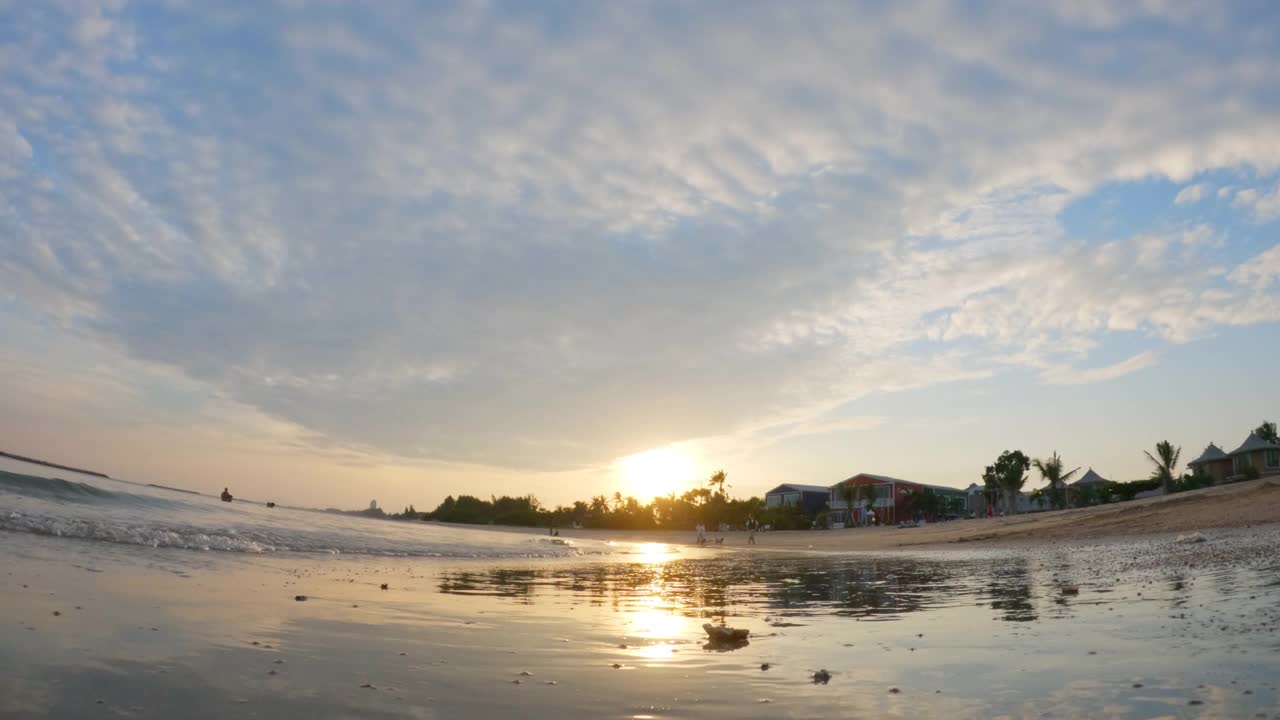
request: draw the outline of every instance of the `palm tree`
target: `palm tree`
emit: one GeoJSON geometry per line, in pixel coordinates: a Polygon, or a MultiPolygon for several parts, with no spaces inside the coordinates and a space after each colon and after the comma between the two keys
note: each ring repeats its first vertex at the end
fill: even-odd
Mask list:
{"type": "Polygon", "coordinates": [[[1065,508],[1066,502],[1065,492],[1066,484],[1078,471],[1079,467],[1068,472],[1063,473],[1063,462],[1055,450],[1051,457],[1046,460],[1037,459],[1032,462],[1034,466],[1049,485],[1051,503],[1057,509],[1065,508]]]}
{"type": "Polygon", "coordinates": [[[613,498],[613,508],[614,512],[618,512],[622,510],[625,504],[623,497],[619,491],[615,491],[613,498]]]}
{"type": "Polygon", "coordinates": [[[1166,493],[1173,493],[1174,479],[1181,451],[1181,447],[1176,447],[1166,440],[1156,443],[1156,456],[1145,450],[1144,453],[1150,461],[1155,466],[1150,477],[1151,479],[1160,481],[1166,493]]]}
{"type": "Polygon", "coordinates": [[[724,488],[727,477],[725,471],[721,469],[711,476],[708,482],[708,487],[718,487],[717,494],[720,498],[725,498],[725,493],[724,488]]]}
{"type": "Polygon", "coordinates": [[[590,510],[593,515],[602,515],[608,512],[609,506],[607,497],[603,495],[597,495],[592,498],[590,505],[590,510]]]}

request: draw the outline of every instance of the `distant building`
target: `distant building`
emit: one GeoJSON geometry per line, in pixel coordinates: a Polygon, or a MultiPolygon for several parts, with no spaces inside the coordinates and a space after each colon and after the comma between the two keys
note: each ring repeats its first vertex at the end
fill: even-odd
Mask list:
{"type": "Polygon", "coordinates": [[[1201,455],[1187,464],[1193,475],[1209,479],[1215,484],[1239,480],[1243,479],[1250,468],[1256,469],[1259,476],[1280,475],[1280,445],[1266,440],[1251,432],[1243,443],[1230,453],[1226,453],[1213,443],[1209,444],[1201,455]]]}
{"type": "Polygon", "coordinates": [[[968,499],[966,491],[951,487],[925,484],[893,477],[866,473],[859,473],[830,487],[831,522],[847,525],[866,525],[873,512],[878,523],[891,525],[912,520],[901,510],[908,496],[929,489],[942,499],[942,516],[959,516],[967,513],[968,499]],[[856,500],[851,508],[844,497],[843,487],[851,485],[874,487],[875,499],[869,502],[865,499],[856,500]]]}
{"type": "Polygon", "coordinates": [[[1251,432],[1244,442],[1236,449],[1229,453],[1232,463],[1233,477],[1238,478],[1243,477],[1247,470],[1251,468],[1256,469],[1259,475],[1271,475],[1280,474],[1280,445],[1266,440],[1251,432]]]}
{"type": "MultiPolygon", "coordinates": [[[[965,490],[966,500],[965,511],[976,517],[985,517],[988,511],[988,502],[985,492],[985,486],[973,483],[965,490]]],[[[1029,493],[1020,491],[1015,499],[1015,512],[1019,514],[1032,512],[1043,509],[1041,505],[1033,502],[1029,493]]],[[[991,510],[995,514],[1001,514],[1006,508],[1002,499],[997,498],[991,510]]]]}
{"type": "Polygon", "coordinates": [[[370,501],[369,508],[370,512],[378,509],[378,507],[376,499],[370,501]]]}
{"type": "Polygon", "coordinates": [[[1085,474],[1080,478],[1067,486],[1067,497],[1069,503],[1073,501],[1073,498],[1083,491],[1097,491],[1108,485],[1113,483],[1090,468],[1089,468],[1085,474]]]}
{"type": "Polygon", "coordinates": [[[827,506],[830,493],[829,488],[825,486],[794,484],[781,484],[765,494],[765,508],[784,506],[792,506],[799,507],[807,515],[814,515],[827,506]]]}
{"type": "Polygon", "coordinates": [[[1188,462],[1188,467],[1194,476],[1210,479],[1213,484],[1222,484],[1233,474],[1231,458],[1215,444],[1211,442],[1205,449],[1199,457],[1188,462]]]}

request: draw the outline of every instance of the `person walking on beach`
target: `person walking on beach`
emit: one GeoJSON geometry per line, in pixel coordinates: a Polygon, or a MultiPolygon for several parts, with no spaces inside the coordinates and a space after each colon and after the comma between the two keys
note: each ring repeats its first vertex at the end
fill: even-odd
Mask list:
{"type": "Polygon", "coordinates": [[[705,535],[705,526],[701,523],[697,523],[696,528],[697,537],[696,542],[700,545],[705,544],[706,540],[705,535]]]}

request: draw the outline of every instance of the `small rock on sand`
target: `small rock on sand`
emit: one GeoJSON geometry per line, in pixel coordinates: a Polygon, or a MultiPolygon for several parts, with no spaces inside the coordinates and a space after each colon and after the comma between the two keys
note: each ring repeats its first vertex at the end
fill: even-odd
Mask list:
{"type": "Polygon", "coordinates": [[[770,663],[763,663],[760,667],[761,672],[762,671],[767,671],[770,669],[771,665],[770,663]]]}
{"type": "Polygon", "coordinates": [[[552,686],[558,685],[559,684],[555,681],[553,680],[549,680],[544,682],[544,684],[552,686]]]}
{"type": "Polygon", "coordinates": [[[623,666],[622,665],[618,663],[614,663],[610,666],[614,669],[619,669],[623,666]]]}
{"type": "Polygon", "coordinates": [[[60,616],[61,614],[61,612],[56,610],[52,612],[53,616],[60,616]]]}
{"type": "Polygon", "coordinates": [[[893,694],[898,694],[900,693],[900,689],[896,687],[893,687],[889,688],[888,693],[893,694]]]}
{"type": "Polygon", "coordinates": [[[369,683],[366,682],[360,686],[360,688],[365,689],[376,689],[376,688],[373,684],[369,683]]]}
{"type": "Polygon", "coordinates": [[[814,684],[828,684],[832,676],[826,669],[821,669],[814,673],[811,679],[814,684]]]}
{"type": "Polygon", "coordinates": [[[309,598],[305,595],[296,595],[294,599],[299,602],[305,601],[309,598]]]}
{"type": "Polygon", "coordinates": [[[1176,537],[1175,542],[1182,544],[1202,543],[1207,541],[1206,537],[1197,531],[1192,533],[1180,535],[1176,537]]]}

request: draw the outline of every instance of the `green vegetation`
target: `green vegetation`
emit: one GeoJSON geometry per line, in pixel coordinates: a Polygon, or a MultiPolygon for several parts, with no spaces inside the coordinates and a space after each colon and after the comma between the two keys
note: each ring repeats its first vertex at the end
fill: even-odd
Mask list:
{"type": "Polygon", "coordinates": [[[1061,458],[1055,450],[1048,460],[1035,459],[1033,463],[1043,479],[1048,483],[1048,492],[1050,501],[1053,508],[1058,509],[1066,508],[1067,502],[1066,483],[1079,471],[1078,467],[1068,472],[1063,472],[1063,463],[1061,458]]]}
{"type": "Polygon", "coordinates": [[[707,487],[693,489],[679,496],[656,497],[648,505],[615,491],[612,499],[602,495],[553,508],[544,507],[533,495],[518,497],[492,497],[488,501],[467,495],[446,497],[435,510],[425,513],[414,512],[412,506],[393,518],[459,523],[541,527],[568,527],[576,523],[587,528],[622,529],[668,529],[691,530],[699,521],[713,529],[723,522],[738,527],[745,527],[749,517],[778,529],[809,528],[810,520],[800,508],[790,507],[765,508],[761,498],[731,499],[726,490],[727,474],[722,470],[711,476],[707,487]]]}
{"type": "Polygon", "coordinates": [[[1280,438],[1277,434],[1277,424],[1273,421],[1264,421],[1252,432],[1262,439],[1272,443],[1280,443],[1280,438]]]}
{"type": "Polygon", "coordinates": [[[1176,468],[1179,462],[1181,448],[1174,446],[1167,441],[1159,441],[1156,446],[1156,455],[1154,456],[1149,452],[1143,451],[1151,463],[1155,466],[1150,477],[1153,480],[1158,480],[1168,494],[1175,491],[1176,468]]]}
{"type": "Polygon", "coordinates": [[[1020,451],[1004,451],[994,464],[986,467],[982,477],[990,497],[1000,497],[1004,502],[1007,514],[1015,514],[1017,498],[1027,479],[1027,472],[1031,465],[1030,459],[1020,451]]]}

